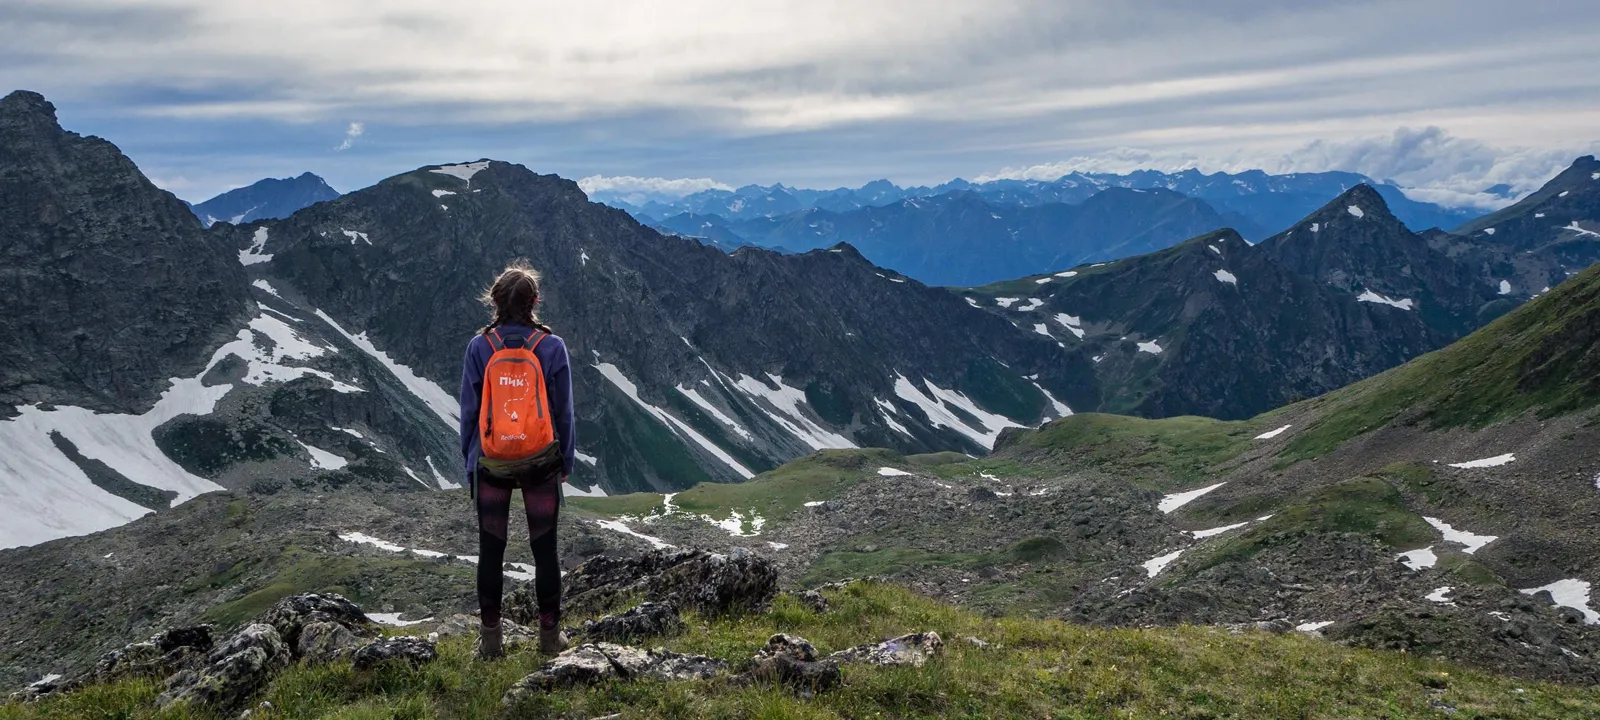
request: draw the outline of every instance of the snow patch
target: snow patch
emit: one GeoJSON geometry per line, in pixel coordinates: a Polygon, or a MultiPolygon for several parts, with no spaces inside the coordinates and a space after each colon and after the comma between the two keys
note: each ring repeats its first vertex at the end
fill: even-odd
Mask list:
{"type": "Polygon", "coordinates": [[[754,478],[754,474],[714,443],[684,422],[662,409],[645,402],[639,395],[637,386],[622,373],[615,365],[608,363],[598,363],[593,366],[600,371],[603,376],[648,414],[690,440],[727,465],[744,479],[754,478]]]}
{"type": "Polygon", "coordinates": [[[951,429],[967,437],[985,448],[992,448],[1002,430],[1009,427],[1024,427],[1007,418],[984,410],[962,393],[941,388],[927,380],[923,379],[923,388],[919,388],[908,379],[897,373],[894,389],[897,396],[915,405],[925,413],[933,425],[951,429]],[[969,425],[952,411],[959,410],[976,419],[979,427],[969,425]]]}
{"type": "Polygon", "coordinates": [[[1026,304],[1014,308],[1019,312],[1027,312],[1036,310],[1044,305],[1044,300],[1037,298],[1030,298],[1026,304]]]}
{"type": "Polygon", "coordinates": [[[1223,486],[1227,482],[1223,482],[1199,489],[1166,495],[1158,504],[1158,508],[1161,512],[1169,514],[1187,504],[1223,486]]]}
{"type": "Polygon", "coordinates": [[[1484,230],[1485,234],[1492,236],[1496,233],[1496,228],[1490,227],[1484,230]]]}
{"type": "Polygon", "coordinates": [[[437,384],[420,376],[408,367],[396,362],[372,343],[365,332],[353,336],[323,311],[316,309],[315,314],[350,342],[380,363],[416,397],[436,413],[452,431],[459,431],[460,424],[458,399],[446,392],[437,384]]]}
{"type": "Polygon", "coordinates": [[[972,297],[965,297],[965,299],[970,306],[981,309],[981,305],[972,297]]]}
{"type": "Polygon", "coordinates": [[[358,240],[365,242],[369,245],[373,245],[366,233],[363,232],[341,229],[341,233],[350,239],[352,245],[356,244],[358,240]]]}
{"type": "Polygon", "coordinates": [[[1222,534],[1237,529],[1244,527],[1250,523],[1248,521],[1220,527],[1204,530],[1191,531],[1191,535],[1196,539],[1203,539],[1222,534]]]}
{"type": "Polygon", "coordinates": [[[1138,351],[1153,354],[1159,354],[1163,352],[1163,348],[1161,348],[1156,340],[1152,340],[1138,343],[1138,351]]]}
{"type": "Polygon", "coordinates": [[[1238,284],[1236,276],[1224,269],[1215,270],[1214,277],[1220,282],[1232,284],[1237,287],[1238,284]]]}
{"type": "Polygon", "coordinates": [[[282,297],[270,283],[264,279],[257,279],[252,282],[252,286],[262,290],[275,297],[282,299],[282,297]]]}
{"type": "Polygon", "coordinates": [[[913,473],[890,467],[881,467],[877,470],[877,474],[882,477],[890,477],[913,476],[913,473]]]}
{"type": "Polygon", "coordinates": [[[1387,305],[1404,310],[1412,310],[1414,305],[1413,300],[1409,299],[1394,300],[1374,292],[1369,289],[1364,289],[1364,292],[1356,298],[1360,302],[1365,302],[1382,304],[1387,305]]]}
{"type": "Polygon", "coordinates": [[[1074,334],[1077,338],[1082,339],[1085,337],[1085,332],[1081,326],[1081,317],[1077,316],[1072,316],[1065,313],[1058,313],[1053,317],[1057,322],[1074,334]]]}
{"type": "Polygon", "coordinates": [[[1347,212],[1351,215],[1357,218],[1363,218],[1365,214],[1362,209],[1355,205],[1352,205],[1347,208],[1347,212]]]}
{"type": "Polygon", "coordinates": [[[1497,536],[1478,535],[1467,531],[1458,530],[1440,519],[1425,516],[1424,520],[1441,532],[1446,542],[1452,542],[1463,545],[1465,554],[1473,554],[1484,546],[1497,539],[1497,536]]]}
{"type": "Polygon", "coordinates": [[[619,520],[596,520],[596,525],[602,528],[634,537],[643,540],[656,549],[672,549],[676,547],[656,537],[640,534],[619,520]]]}
{"type": "Polygon", "coordinates": [[[1032,328],[1035,333],[1054,339],[1054,336],[1049,331],[1047,325],[1040,323],[1035,323],[1032,328]]]}
{"type": "Polygon", "coordinates": [[[1013,304],[1021,301],[1021,298],[1009,297],[1004,297],[1000,298],[996,298],[995,301],[998,306],[1002,308],[1009,308],[1013,304]]]}
{"type": "Polygon", "coordinates": [[[1513,452],[1493,457],[1459,463],[1448,464],[1450,467],[1467,469],[1493,467],[1505,465],[1515,461],[1515,456],[1513,452]]]}
{"type": "Polygon", "coordinates": [[[767,377],[775,388],[757,379],[741,374],[734,385],[752,397],[767,401],[778,413],[767,412],[768,416],[787,431],[816,450],[831,449],[848,449],[857,447],[851,440],[828,430],[810,419],[799,407],[807,401],[803,390],[784,384],[783,377],[768,373],[767,377]]]}
{"type": "Polygon", "coordinates": [[[1573,220],[1570,224],[1564,227],[1563,229],[1574,231],[1582,235],[1600,237],[1600,233],[1582,228],[1577,220],[1573,220]]]}
{"type": "Polygon", "coordinates": [[[1144,568],[1150,578],[1155,577],[1183,554],[1184,550],[1180,549],[1171,553],[1153,558],[1143,563],[1144,568]]]}
{"type": "Polygon", "coordinates": [[[1320,231],[1320,223],[1312,223],[1310,230],[1311,232],[1316,233],[1320,231]]]}
{"type": "Polygon", "coordinates": [[[1595,625],[1600,624],[1600,613],[1590,606],[1590,594],[1592,587],[1589,582],[1577,579],[1563,579],[1542,587],[1520,590],[1522,594],[1533,595],[1543,591],[1549,591],[1557,605],[1574,609],[1582,613],[1587,624],[1595,625]]]}
{"type": "Polygon", "coordinates": [[[1054,277],[1063,278],[1071,278],[1076,276],[1079,274],[1075,271],[1069,270],[1067,271],[1059,272],[1054,274],[1054,277]]]}
{"type": "Polygon", "coordinates": [[[1043,285],[1053,281],[1055,277],[1049,276],[1044,277],[1036,280],[1036,284],[1043,285]]]}
{"type": "Polygon", "coordinates": [[[742,438],[748,441],[753,439],[751,433],[736,421],[707,400],[694,388],[687,388],[681,385],[674,386],[676,390],[714,418],[731,429],[742,438]]]}
{"type": "Polygon", "coordinates": [[[1434,567],[1437,563],[1438,559],[1431,546],[1424,548],[1401,553],[1396,557],[1401,563],[1413,570],[1420,570],[1434,567]]]}
{"type": "Polygon", "coordinates": [[[1286,424],[1286,425],[1264,433],[1255,437],[1256,440],[1263,440],[1272,439],[1282,434],[1292,427],[1292,424],[1286,424]]]}
{"type": "Polygon", "coordinates": [[[455,195],[458,193],[452,191],[439,189],[435,189],[431,191],[434,197],[441,197],[455,195]]]}
{"type": "Polygon", "coordinates": [[[1508,280],[1500,280],[1499,285],[1498,294],[1503,295],[1509,295],[1512,291],[1512,287],[1508,280]]]}
{"type": "Polygon", "coordinates": [[[247,266],[271,261],[274,255],[262,252],[270,234],[267,227],[261,227],[255,230],[250,247],[239,252],[239,260],[242,265],[247,266]]]}
{"type": "Polygon", "coordinates": [[[297,444],[307,451],[311,458],[311,464],[313,468],[321,470],[339,470],[348,465],[348,461],[335,454],[309,445],[296,439],[297,444]]]}
{"type": "Polygon", "coordinates": [[[580,451],[575,453],[575,457],[579,460],[591,466],[596,466],[598,462],[598,458],[595,456],[589,455],[580,451]]]}
{"type": "Polygon", "coordinates": [[[425,458],[426,463],[436,483],[441,490],[446,490],[460,487],[460,485],[449,480],[438,470],[431,456],[425,458]]]}
{"type": "Polygon", "coordinates": [[[1441,604],[1454,604],[1447,596],[1454,591],[1454,586],[1443,586],[1436,589],[1424,597],[1427,600],[1441,604]]]}
{"type": "Polygon", "coordinates": [[[380,613],[366,612],[367,617],[377,623],[393,627],[408,627],[434,621],[433,617],[409,621],[400,619],[401,613],[380,613]]]}
{"type": "Polygon", "coordinates": [[[489,165],[489,161],[485,160],[476,162],[443,166],[432,170],[429,172],[455,177],[467,182],[470,187],[471,178],[489,165]]]}
{"type": "Polygon", "coordinates": [[[1219,256],[1223,255],[1222,251],[1218,247],[1214,245],[1209,245],[1208,243],[1208,248],[1219,256]]]}
{"type": "Polygon", "coordinates": [[[1333,625],[1335,621],[1319,621],[1305,623],[1295,626],[1297,631],[1309,633],[1317,632],[1324,628],[1333,625]]]}

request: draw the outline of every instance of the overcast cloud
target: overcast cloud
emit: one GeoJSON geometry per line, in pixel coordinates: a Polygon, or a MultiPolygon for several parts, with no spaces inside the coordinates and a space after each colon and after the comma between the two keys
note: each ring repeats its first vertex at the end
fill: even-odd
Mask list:
{"type": "Polygon", "coordinates": [[[522,0],[422,1],[9,0],[0,6],[0,59],[7,85],[41,91],[56,103],[67,128],[112,138],[162,184],[192,201],[259,178],[317,172],[345,191],[424,164],[492,157],[608,187],[689,191],[754,182],[831,187],[885,177],[904,183],[936,183],[953,177],[1046,176],[1072,170],[1197,166],[1203,169],[1354,170],[1462,202],[1488,202],[1473,193],[1498,182],[1529,190],[1579,154],[1593,152],[1600,119],[1600,4],[1587,0],[1300,0],[1121,0],[964,0],[541,2],[522,0]]]}

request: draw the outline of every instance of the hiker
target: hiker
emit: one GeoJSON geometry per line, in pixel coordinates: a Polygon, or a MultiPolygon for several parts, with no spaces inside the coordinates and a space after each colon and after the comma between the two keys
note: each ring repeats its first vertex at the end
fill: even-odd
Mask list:
{"type": "Polygon", "coordinates": [[[513,489],[521,488],[534,559],[540,652],[554,655],[569,644],[560,627],[561,576],[556,528],[563,487],[574,467],[576,437],[568,353],[564,341],[539,321],[535,312],[540,298],[538,273],[520,260],[504,269],[481,300],[493,308],[492,322],[473,337],[466,350],[460,394],[461,443],[478,518],[480,550],[476,578],[482,625],[478,654],[482,660],[503,657],[502,598],[504,581],[503,570],[513,489]]]}

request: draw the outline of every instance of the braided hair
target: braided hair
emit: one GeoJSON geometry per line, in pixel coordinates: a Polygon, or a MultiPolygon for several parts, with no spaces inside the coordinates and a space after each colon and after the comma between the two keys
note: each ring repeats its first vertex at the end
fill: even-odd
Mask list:
{"type": "Polygon", "coordinates": [[[540,323],[537,316],[537,304],[540,298],[539,284],[540,276],[526,261],[519,259],[508,265],[479,299],[493,310],[492,321],[479,332],[485,334],[497,327],[509,324],[517,324],[537,329],[547,333],[552,332],[550,328],[540,323]]]}

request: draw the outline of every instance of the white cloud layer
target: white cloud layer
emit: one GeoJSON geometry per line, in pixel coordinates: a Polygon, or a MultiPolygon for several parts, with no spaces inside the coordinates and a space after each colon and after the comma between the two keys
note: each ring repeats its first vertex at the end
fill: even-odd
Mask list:
{"type": "Polygon", "coordinates": [[[354,116],[384,124],[384,153],[348,153],[344,187],[455,156],[496,156],[573,176],[692,177],[833,187],[883,177],[921,183],[1068,157],[1076,167],[1108,167],[1148,154],[1150,164],[1229,166],[1274,160],[1302,169],[1339,165],[1441,192],[1474,193],[1486,179],[1518,184],[1549,162],[1592,146],[1600,104],[1600,3],[1481,0],[1217,0],[1200,4],[1175,0],[740,0],[561,2],[554,0],[387,0],[381,4],[351,0],[10,0],[0,7],[0,60],[8,82],[98,114],[103,135],[124,129],[125,145],[171,176],[201,177],[223,154],[257,160],[289,153],[239,128],[321,128],[354,116]],[[188,137],[217,136],[219,146],[184,154],[169,141],[175,127],[188,137]]]}
{"type": "Polygon", "coordinates": [[[680,198],[709,189],[732,190],[732,186],[707,178],[689,178],[671,179],[656,177],[647,178],[628,176],[609,177],[600,175],[591,175],[576,182],[588,194],[606,193],[621,197],[665,197],[680,198]]]}

